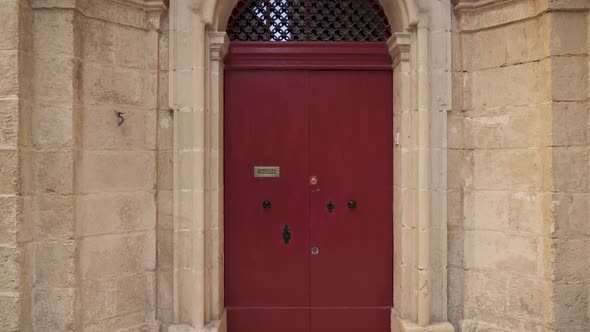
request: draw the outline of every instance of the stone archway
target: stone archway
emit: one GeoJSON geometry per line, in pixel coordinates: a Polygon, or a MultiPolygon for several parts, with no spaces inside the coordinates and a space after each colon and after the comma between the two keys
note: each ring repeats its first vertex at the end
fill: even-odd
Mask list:
{"type": "MultiPolygon", "coordinates": [[[[395,183],[394,196],[394,307],[392,314],[392,331],[454,331],[447,321],[447,277],[446,212],[447,208],[446,113],[451,107],[451,1],[411,0],[383,0],[382,4],[395,32],[388,43],[394,66],[394,135],[395,139],[394,164],[395,183]]],[[[173,304],[175,325],[169,331],[226,331],[223,298],[223,88],[223,61],[228,45],[225,23],[237,0],[216,0],[200,1],[171,1],[170,16],[170,106],[174,111],[174,236],[173,240],[174,266],[173,304]]]]}

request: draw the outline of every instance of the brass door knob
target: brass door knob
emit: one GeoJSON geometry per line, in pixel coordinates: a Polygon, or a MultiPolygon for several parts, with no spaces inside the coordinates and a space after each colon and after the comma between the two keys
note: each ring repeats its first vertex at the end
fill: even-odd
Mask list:
{"type": "Polygon", "coordinates": [[[309,181],[310,185],[317,185],[318,181],[317,177],[316,176],[312,176],[309,181]]]}

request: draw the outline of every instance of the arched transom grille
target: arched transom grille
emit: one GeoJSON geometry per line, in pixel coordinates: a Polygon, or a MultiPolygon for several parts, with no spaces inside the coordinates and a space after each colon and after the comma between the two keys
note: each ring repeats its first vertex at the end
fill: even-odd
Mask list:
{"type": "Polygon", "coordinates": [[[230,40],[249,41],[348,41],[363,42],[386,41],[391,35],[390,28],[382,7],[377,0],[240,0],[234,9],[228,21],[228,33],[230,40]]]}

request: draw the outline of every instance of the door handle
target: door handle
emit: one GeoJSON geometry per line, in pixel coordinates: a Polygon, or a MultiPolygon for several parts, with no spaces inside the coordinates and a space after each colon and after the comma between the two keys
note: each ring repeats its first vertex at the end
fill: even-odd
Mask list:
{"type": "Polygon", "coordinates": [[[357,206],[357,202],[354,200],[349,200],[347,203],[348,207],[351,209],[355,209],[357,206]]]}
{"type": "Polygon", "coordinates": [[[292,237],[291,231],[289,228],[289,224],[285,225],[283,229],[282,236],[283,242],[287,245],[288,245],[292,237]]]}
{"type": "Polygon", "coordinates": [[[271,208],[272,204],[270,200],[264,200],[262,204],[262,205],[264,209],[268,209],[271,208]]]}
{"type": "Polygon", "coordinates": [[[335,204],[330,200],[327,204],[326,206],[328,210],[328,213],[333,213],[333,212],[335,208],[335,204]]]}

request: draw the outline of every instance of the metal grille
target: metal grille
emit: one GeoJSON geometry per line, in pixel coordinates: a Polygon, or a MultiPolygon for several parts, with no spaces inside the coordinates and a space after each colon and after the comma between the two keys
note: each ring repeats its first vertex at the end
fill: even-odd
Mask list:
{"type": "Polygon", "coordinates": [[[391,35],[390,27],[382,7],[377,0],[240,0],[234,9],[229,19],[227,30],[230,40],[249,41],[367,41],[386,41],[391,35]]]}

